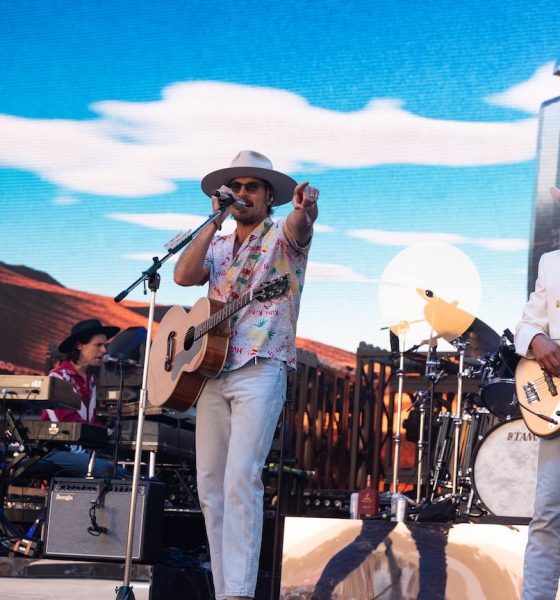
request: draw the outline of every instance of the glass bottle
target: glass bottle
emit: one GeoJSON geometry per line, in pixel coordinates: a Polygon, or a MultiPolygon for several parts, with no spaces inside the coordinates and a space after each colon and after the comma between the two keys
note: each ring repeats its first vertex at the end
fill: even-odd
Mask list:
{"type": "Polygon", "coordinates": [[[358,492],[358,517],[368,517],[376,515],[379,510],[379,494],[377,490],[372,487],[372,480],[371,475],[367,475],[366,487],[358,492]]]}

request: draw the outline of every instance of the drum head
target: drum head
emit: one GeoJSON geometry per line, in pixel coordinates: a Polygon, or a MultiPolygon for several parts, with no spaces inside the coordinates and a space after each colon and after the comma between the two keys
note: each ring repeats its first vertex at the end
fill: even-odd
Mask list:
{"type": "Polygon", "coordinates": [[[473,488],[481,503],[487,511],[497,516],[531,518],[533,511],[536,484],[539,438],[528,430],[521,418],[501,423],[487,433],[476,448],[473,463],[473,488]]]}

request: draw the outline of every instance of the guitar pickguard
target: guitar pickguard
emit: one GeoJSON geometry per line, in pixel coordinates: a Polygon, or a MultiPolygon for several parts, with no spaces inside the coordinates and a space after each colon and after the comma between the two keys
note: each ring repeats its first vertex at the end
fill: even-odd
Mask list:
{"type": "Polygon", "coordinates": [[[192,370],[184,367],[193,361],[193,360],[200,351],[203,345],[203,340],[202,338],[195,341],[189,349],[187,350],[175,348],[175,354],[172,362],[171,379],[174,380],[180,375],[181,371],[190,371],[192,370]]]}

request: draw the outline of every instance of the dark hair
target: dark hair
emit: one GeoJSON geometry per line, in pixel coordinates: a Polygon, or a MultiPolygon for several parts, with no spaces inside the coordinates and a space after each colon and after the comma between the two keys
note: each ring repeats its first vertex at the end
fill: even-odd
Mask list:
{"type": "MultiPolygon", "coordinates": [[[[274,198],[274,190],[272,186],[268,181],[264,180],[262,180],[266,186],[267,196],[274,198]]],[[[267,207],[268,211],[267,213],[269,217],[270,216],[272,215],[274,210],[273,206],[273,202],[271,202],[267,207]]]]}
{"type": "Polygon", "coordinates": [[[94,335],[88,335],[90,336],[85,336],[78,339],[66,355],[66,358],[75,364],[77,364],[80,358],[81,350],[76,346],[79,344],[87,344],[93,339],[94,335]]]}

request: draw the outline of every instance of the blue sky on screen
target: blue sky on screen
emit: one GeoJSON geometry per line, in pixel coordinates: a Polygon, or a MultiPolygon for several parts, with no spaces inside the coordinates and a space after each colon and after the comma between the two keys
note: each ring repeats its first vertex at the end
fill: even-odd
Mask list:
{"type": "MultiPolygon", "coordinates": [[[[455,245],[480,271],[481,295],[477,315],[498,331],[514,327],[526,295],[526,267],[532,212],[539,107],[542,101],[560,95],[560,77],[552,76],[559,49],[554,29],[560,15],[558,2],[469,2],[466,7],[450,2],[179,2],[53,0],[0,2],[0,54],[3,92],[0,96],[0,192],[2,261],[45,270],[68,287],[114,296],[133,281],[178,230],[197,227],[210,210],[198,182],[207,172],[227,165],[239,149],[251,148],[270,156],[275,167],[321,188],[321,211],[312,248],[298,334],[354,351],[360,341],[388,346],[378,299],[380,277],[392,259],[411,244],[435,242],[455,245]]],[[[172,264],[164,266],[158,302],[190,304],[205,290],[184,290],[172,284],[172,264]]],[[[468,305],[469,281],[445,299],[468,305]]],[[[444,268],[433,255],[433,270],[444,268]]],[[[139,289],[129,299],[144,300],[139,289]]]]}

